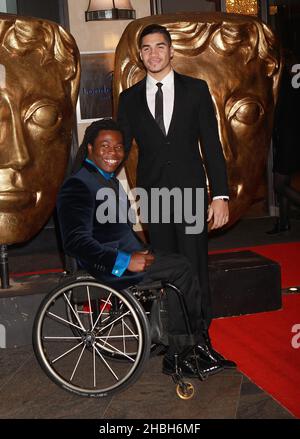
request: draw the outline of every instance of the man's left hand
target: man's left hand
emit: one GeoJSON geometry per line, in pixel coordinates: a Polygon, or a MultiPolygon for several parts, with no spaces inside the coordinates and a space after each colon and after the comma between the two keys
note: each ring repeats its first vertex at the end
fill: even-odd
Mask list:
{"type": "Polygon", "coordinates": [[[229,213],[228,202],[221,199],[216,199],[211,202],[211,203],[208,209],[208,216],[207,220],[209,223],[212,219],[214,221],[213,222],[211,226],[211,230],[223,227],[229,220],[229,213]]]}

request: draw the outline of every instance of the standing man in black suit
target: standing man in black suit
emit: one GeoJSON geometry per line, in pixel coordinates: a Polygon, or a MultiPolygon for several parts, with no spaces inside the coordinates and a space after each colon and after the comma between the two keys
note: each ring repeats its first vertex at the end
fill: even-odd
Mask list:
{"type": "Polygon", "coordinates": [[[191,202],[193,212],[197,202],[196,189],[203,188],[205,198],[203,215],[205,219],[202,233],[186,234],[186,222],[177,223],[174,219],[175,207],[171,206],[171,222],[148,223],[150,242],[154,247],[162,250],[185,255],[191,262],[194,272],[198,275],[201,291],[202,315],[206,324],[204,335],[206,342],[205,348],[199,346],[199,355],[225,367],[231,368],[236,366],[234,362],[225,359],[211,347],[208,330],[211,319],[211,307],[208,282],[207,222],[212,222],[211,229],[216,229],[225,225],[229,220],[227,178],[226,167],[218,132],[218,127],[211,95],[205,81],[179,74],[172,69],[171,62],[174,51],[169,33],[165,27],[153,24],[144,28],[139,37],[140,56],[148,73],[143,80],[121,93],[119,102],[118,121],[125,134],[125,145],[128,151],[134,138],[139,148],[139,158],[137,172],[137,185],[146,189],[149,194],[153,188],[179,188],[184,192],[184,188],[193,188],[193,194],[191,202]],[[209,205],[206,190],[206,179],[202,157],[205,163],[212,199],[209,205]],[[202,158],[199,149],[199,140],[201,145],[202,158]]]}

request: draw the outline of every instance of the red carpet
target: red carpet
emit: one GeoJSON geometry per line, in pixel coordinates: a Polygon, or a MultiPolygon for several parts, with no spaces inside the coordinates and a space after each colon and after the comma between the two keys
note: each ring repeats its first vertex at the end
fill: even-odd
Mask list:
{"type": "MultiPolygon", "coordinates": [[[[213,321],[210,332],[214,345],[223,355],[236,361],[240,370],[265,391],[270,394],[296,417],[300,418],[300,294],[289,294],[283,296],[283,309],[279,311],[260,313],[246,316],[217,319],[213,321]],[[291,332],[294,325],[298,325],[295,332],[291,332]],[[291,346],[293,338],[295,347],[291,346]]],[[[287,288],[293,286],[300,286],[300,242],[295,242],[226,250],[227,251],[251,250],[278,262],[281,266],[282,288],[287,288]]]]}
{"type": "Polygon", "coordinates": [[[283,296],[283,309],[279,311],[260,313],[246,316],[215,319],[211,326],[210,332],[214,347],[225,356],[237,362],[239,370],[249,377],[254,383],[268,393],[295,416],[300,418],[300,294],[288,294],[283,296]],[[293,334],[292,329],[294,325],[298,325],[293,334]]]}
{"type": "Polygon", "coordinates": [[[282,288],[287,288],[293,286],[300,286],[300,242],[294,242],[290,243],[284,243],[250,247],[243,247],[243,248],[214,251],[210,252],[210,254],[236,251],[247,250],[251,250],[262,255],[279,263],[281,267],[282,283],[282,288]]]}

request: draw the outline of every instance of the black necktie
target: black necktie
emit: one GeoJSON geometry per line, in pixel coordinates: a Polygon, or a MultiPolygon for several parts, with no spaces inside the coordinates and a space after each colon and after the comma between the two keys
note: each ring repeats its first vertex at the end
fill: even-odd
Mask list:
{"type": "Polygon", "coordinates": [[[159,88],[158,89],[155,96],[155,119],[158,125],[164,134],[165,136],[166,134],[163,117],[163,100],[162,83],[159,82],[155,85],[159,88]]]}

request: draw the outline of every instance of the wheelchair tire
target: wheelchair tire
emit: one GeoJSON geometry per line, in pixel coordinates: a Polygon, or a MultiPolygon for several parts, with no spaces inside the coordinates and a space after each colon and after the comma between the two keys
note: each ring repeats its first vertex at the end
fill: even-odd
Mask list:
{"type": "Polygon", "coordinates": [[[75,276],[61,284],[44,298],[37,312],[33,328],[33,346],[38,362],[49,378],[62,388],[81,396],[98,397],[108,396],[123,390],[133,384],[140,376],[149,357],[150,349],[150,332],[148,319],[141,305],[133,295],[126,291],[118,291],[100,283],[89,276],[75,276]],[[85,303],[85,292],[90,306],[93,299],[99,301],[103,304],[97,316],[91,312],[92,307],[79,307],[75,310],[74,303],[85,303]],[[115,352],[120,357],[128,361],[115,361],[112,355],[107,359],[107,352],[115,352]],[[118,309],[114,309],[110,304],[114,302],[119,304],[118,309]],[[132,357],[129,352],[136,352],[132,357]]]}

